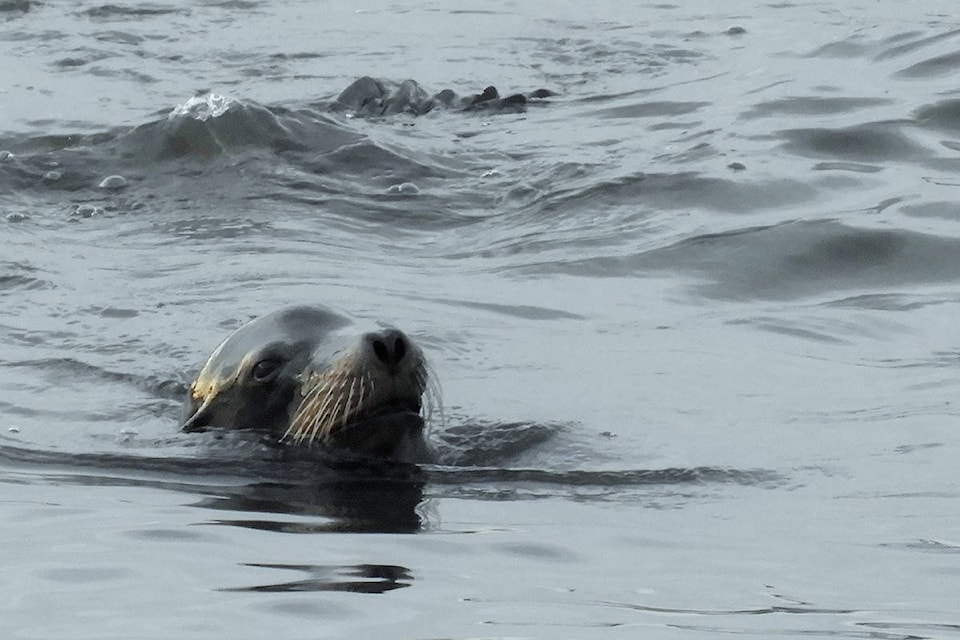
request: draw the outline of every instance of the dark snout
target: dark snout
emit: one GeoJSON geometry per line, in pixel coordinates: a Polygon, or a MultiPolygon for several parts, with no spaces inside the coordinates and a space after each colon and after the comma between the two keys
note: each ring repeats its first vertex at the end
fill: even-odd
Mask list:
{"type": "Polygon", "coordinates": [[[368,349],[372,351],[374,358],[370,359],[390,372],[395,371],[407,361],[411,352],[409,339],[402,331],[395,329],[388,329],[383,331],[364,334],[364,341],[368,349]]]}

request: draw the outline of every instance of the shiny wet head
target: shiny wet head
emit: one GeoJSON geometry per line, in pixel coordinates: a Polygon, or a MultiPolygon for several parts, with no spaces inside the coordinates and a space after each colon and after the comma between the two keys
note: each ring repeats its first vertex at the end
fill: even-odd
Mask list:
{"type": "Polygon", "coordinates": [[[323,308],[296,307],[264,316],[236,330],[214,351],[192,385],[184,413],[183,430],[192,431],[208,428],[261,429],[293,444],[319,444],[374,455],[390,455],[402,442],[421,439],[424,423],[421,413],[426,397],[428,408],[437,400],[422,351],[408,336],[394,328],[357,335],[345,318],[323,308]]]}

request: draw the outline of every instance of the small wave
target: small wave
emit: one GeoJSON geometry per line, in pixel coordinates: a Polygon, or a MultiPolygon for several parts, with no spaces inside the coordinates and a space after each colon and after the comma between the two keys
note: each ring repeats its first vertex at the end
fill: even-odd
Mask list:
{"type": "Polygon", "coordinates": [[[898,76],[909,78],[922,78],[937,77],[955,73],[958,63],[960,63],[960,51],[957,51],[948,53],[937,55],[906,67],[897,73],[898,76]]]}
{"type": "Polygon", "coordinates": [[[55,288],[51,282],[38,276],[39,270],[30,264],[19,262],[0,261],[0,293],[16,290],[34,290],[55,288]]]}
{"type": "Polygon", "coordinates": [[[849,114],[880,106],[885,106],[893,104],[893,100],[877,98],[842,97],[804,96],[796,96],[757,103],[740,114],[739,118],[743,120],[753,120],[772,117],[779,118],[786,116],[811,116],[818,117],[826,115],[849,114]]]}
{"type": "Polygon", "coordinates": [[[650,101],[605,108],[592,112],[594,116],[602,119],[623,118],[652,118],[663,119],[676,116],[686,115],[698,112],[710,106],[710,102],[684,102],[650,101]]]}
{"type": "Polygon", "coordinates": [[[122,384],[148,392],[151,396],[172,400],[179,400],[186,396],[188,386],[185,381],[153,376],[116,372],[69,357],[58,357],[29,360],[3,362],[6,367],[32,369],[40,375],[62,379],[67,378],[79,378],[122,384]]]}
{"type": "Polygon", "coordinates": [[[915,121],[922,127],[930,129],[957,132],[960,128],[960,99],[949,99],[919,108],[914,114],[915,121]]]}
{"type": "Polygon", "coordinates": [[[781,475],[771,471],[759,469],[743,470],[715,467],[669,468],[604,471],[528,469],[439,467],[428,470],[428,478],[437,484],[450,485],[483,484],[492,482],[513,484],[528,483],[579,488],[591,487],[596,488],[639,487],[654,485],[692,485],[735,484],[751,486],[780,484],[783,480],[781,475]]]}
{"type": "Polygon", "coordinates": [[[771,180],[756,183],[704,175],[694,172],[674,173],[638,173],[589,183],[581,188],[555,189],[541,198],[538,215],[553,217],[558,214],[568,213],[579,218],[585,208],[592,210],[622,206],[641,207],[646,211],[703,209],[736,213],[744,213],[774,209],[814,200],[818,194],[812,186],[791,179],[771,180]]]}
{"type": "Polygon", "coordinates": [[[189,100],[176,108],[165,118],[139,126],[119,139],[118,150],[120,156],[127,159],[159,160],[189,157],[208,159],[248,149],[265,148],[275,152],[294,151],[331,151],[347,143],[361,138],[360,134],[352,133],[316,113],[307,111],[295,112],[264,106],[251,101],[241,101],[216,95],[206,95],[189,100]]]}
{"type": "Polygon", "coordinates": [[[40,3],[32,0],[2,0],[0,3],[0,13],[16,12],[25,13],[31,10],[31,8],[39,4],[40,3]]]}
{"type": "Polygon", "coordinates": [[[141,19],[146,17],[163,16],[176,13],[181,13],[182,10],[159,6],[158,5],[140,4],[136,6],[127,6],[108,4],[104,4],[87,9],[81,12],[81,15],[97,19],[141,19]]]}
{"type": "Polygon", "coordinates": [[[593,487],[600,488],[641,487],[659,485],[694,485],[733,484],[753,486],[782,484],[784,478],[776,472],[760,469],[743,470],[717,467],[609,470],[561,470],[522,468],[435,465],[417,465],[369,459],[347,458],[319,450],[275,445],[257,434],[236,432],[227,434],[205,434],[204,438],[177,436],[150,443],[161,450],[174,446],[177,455],[141,455],[121,453],[77,453],[27,448],[8,443],[0,435],[0,465],[15,468],[51,469],[88,478],[94,476],[109,484],[109,479],[154,485],[158,474],[167,480],[204,482],[209,478],[254,480],[258,482],[307,485],[353,481],[385,482],[408,481],[420,483],[426,481],[442,486],[505,484],[538,484],[572,488],[593,487]],[[185,444],[195,455],[183,456],[185,444]]]}
{"type": "Polygon", "coordinates": [[[844,128],[820,128],[798,129],[784,131],[780,135],[785,141],[782,147],[796,155],[806,157],[829,157],[873,163],[916,160],[929,157],[931,153],[900,130],[906,121],[878,122],[862,124],[844,128]]]}
{"type": "Polygon", "coordinates": [[[750,227],[722,233],[700,235],[666,246],[630,255],[587,258],[562,264],[554,263],[539,267],[520,267],[524,271],[540,269],[592,277],[620,277],[631,274],[646,275],[661,269],[691,274],[706,281],[695,286],[696,292],[709,297],[731,299],[793,299],[833,292],[859,292],[922,283],[950,282],[960,277],[960,240],[905,230],[855,228],[830,219],[786,222],[770,226],[750,227]]]}

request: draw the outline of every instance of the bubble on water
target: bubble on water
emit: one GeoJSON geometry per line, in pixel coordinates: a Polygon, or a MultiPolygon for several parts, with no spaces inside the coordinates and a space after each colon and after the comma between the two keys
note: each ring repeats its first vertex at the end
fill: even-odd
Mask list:
{"type": "Polygon", "coordinates": [[[177,106],[171,111],[169,117],[189,117],[198,120],[203,121],[220,116],[230,109],[234,104],[240,104],[235,99],[215,93],[210,93],[204,95],[192,97],[184,103],[177,106]]]}
{"type": "Polygon", "coordinates": [[[29,216],[25,214],[17,212],[12,212],[5,215],[6,222],[21,222],[29,219],[29,216]]]}
{"type": "Polygon", "coordinates": [[[71,214],[71,218],[77,219],[82,218],[90,218],[101,213],[100,209],[98,207],[88,204],[83,204],[77,206],[71,214]]]}
{"type": "Polygon", "coordinates": [[[126,179],[120,175],[110,175],[101,181],[98,186],[100,189],[111,190],[119,190],[125,188],[128,184],[126,179]]]}
{"type": "Polygon", "coordinates": [[[8,432],[13,434],[17,434],[21,431],[20,427],[14,426],[12,426],[8,428],[8,432]]]}
{"type": "Polygon", "coordinates": [[[63,174],[59,171],[52,170],[45,173],[42,178],[44,182],[55,182],[61,179],[62,175],[63,174]]]}
{"type": "Polygon", "coordinates": [[[406,182],[398,184],[392,185],[388,188],[388,193],[394,194],[411,195],[419,194],[420,190],[418,186],[411,182],[406,182]]]}

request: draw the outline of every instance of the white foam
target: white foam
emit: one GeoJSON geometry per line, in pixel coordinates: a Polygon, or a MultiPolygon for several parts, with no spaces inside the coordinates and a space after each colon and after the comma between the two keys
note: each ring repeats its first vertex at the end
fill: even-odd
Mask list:
{"type": "Polygon", "coordinates": [[[238,101],[230,97],[214,93],[210,93],[192,97],[184,103],[177,106],[171,111],[169,117],[187,116],[202,121],[217,117],[223,114],[238,101]]]}

